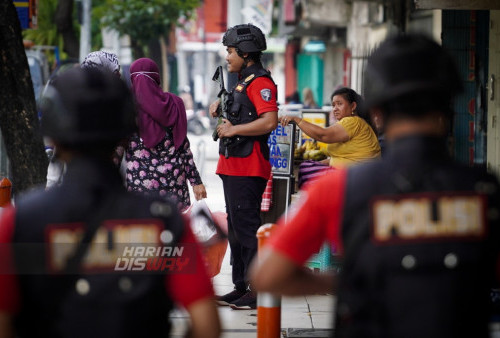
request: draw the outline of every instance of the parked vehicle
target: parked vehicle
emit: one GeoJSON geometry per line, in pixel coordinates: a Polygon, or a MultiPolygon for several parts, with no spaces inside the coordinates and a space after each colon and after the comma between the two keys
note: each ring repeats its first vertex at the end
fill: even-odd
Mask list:
{"type": "Polygon", "coordinates": [[[206,110],[202,109],[196,109],[198,110],[190,109],[186,109],[187,121],[187,127],[188,131],[196,135],[201,135],[205,133],[210,127],[210,120],[207,115],[206,110]]]}
{"type": "Polygon", "coordinates": [[[47,58],[44,53],[40,50],[33,49],[35,50],[27,49],[29,50],[25,50],[27,58],[31,76],[35,96],[35,100],[38,101],[43,91],[45,85],[49,78],[49,66],[47,58]]]}

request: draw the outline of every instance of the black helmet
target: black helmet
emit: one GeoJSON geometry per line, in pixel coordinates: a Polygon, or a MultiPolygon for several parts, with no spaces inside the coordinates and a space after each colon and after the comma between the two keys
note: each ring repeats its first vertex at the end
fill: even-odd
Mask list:
{"type": "Polygon", "coordinates": [[[242,24],[231,27],[227,30],[223,37],[222,42],[224,46],[237,47],[241,52],[246,53],[258,52],[266,50],[267,48],[265,36],[259,28],[251,24],[242,24]]]}
{"type": "Polygon", "coordinates": [[[439,45],[431,39],[423,35],[403,35],[392,37],[383,42],[373,53],[368,60],[365,75],[365,88],[364,95],[367,107],[371,107],[385,104],[409,94],[418,93],[433,93],[435,97],[441,97],[443,101],[450,100],[462,90],[462,82],[453,58],[439,45]]]}
{"type": "Polygon", "coordinates": [[[59,143],[71,147],[77,147],[97,144],[110,145],[129,135],[134,128],[135,108],[132,96],[126,84],[114,74],[93,69],[87,69],[73,68],[60,75],[46,90],[40,102],[40,109],[42,114],[41,123],[42,133],[59,143]]]}

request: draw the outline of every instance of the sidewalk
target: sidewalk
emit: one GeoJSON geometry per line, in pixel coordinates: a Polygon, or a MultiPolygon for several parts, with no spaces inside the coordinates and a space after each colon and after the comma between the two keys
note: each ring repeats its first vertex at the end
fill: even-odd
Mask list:
{"type": "MultiPolygon", "coordinates": [[[[313,329],[328,329],[332,327],[333,312],[332,314],[334,297],[326,295],[319,295],[315,296],[289,297],[282,297],[281,317],[282,315],[281,323],[282,331],[290,328],[297,329],[308,329],[309,333],[313,329]]],[[[229,307],[219,307],[219,312],[223,327],[223,333],[222,337],[226,338],[235,337],[247,338],[256,337],[257,314],[257,310],[233,310],[229,307]]],[[[213,279],[214,288],[217,294],[224,294],[231,291],[234,288],[231,280],[231,267],[229,263],[229,257],[230,251],[228,250],[225,257],[221,273],[213,279]]]]}
{"type": "MultiPolygon", "coordinates": [[[[326,330],[332,328],[334,297],[329,295],[315,295],[313,296],[289,297],[282,297],[281,318],[282,337],[328,337],[326,330]],[[296,334],[286,333],[292,331],[296,334]]],[[[223,330],[221,338],[253,338],[257,337],[257,310],[233,310],[229,307],[225,306],[218,307],[223,330]]],[[[223,294],[231,291],[233,287],[231,280],[231,267],[229,263],[230,252],[228,247],[222,266],[221,273],[213,278],[214,287],[216,294],[223,294]]],[[[186,313],[177,310],[171,317],[174,327],[172,333],[172,337],[181,337],[188,324],[188,317],[186,313]]]]}

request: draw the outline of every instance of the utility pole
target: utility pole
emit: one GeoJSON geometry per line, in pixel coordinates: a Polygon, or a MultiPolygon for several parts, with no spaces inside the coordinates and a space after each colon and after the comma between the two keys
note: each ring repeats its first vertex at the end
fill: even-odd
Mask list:
{"type": "Polygon", "coordinates": [[[85,57],[90,53],[91,39],[91,0],[81,0],[82,4],[82,19],[80,39],[80,43],[79,60],[81,64],[85,57]]]}

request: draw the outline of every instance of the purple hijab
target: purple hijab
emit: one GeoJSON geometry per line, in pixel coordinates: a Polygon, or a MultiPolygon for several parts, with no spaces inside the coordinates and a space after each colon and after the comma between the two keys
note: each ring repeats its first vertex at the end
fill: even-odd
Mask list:
{"type": "Polygon", "coordinates": [[[158,67],[154,61],[148,58],[140,58],[132,63],[130,69],[132,86],[132,90],[137,103],[139,135],[142,139],[146,147],[150,148],[154,147],[162,140],[165,135],[165,127],[172,127],[174,145],[177,150],[181,146],[187,134],[187,121],[185,109],[182,99],[172,93],[164,92],[160,86],[160,76],[158,67]]]}

